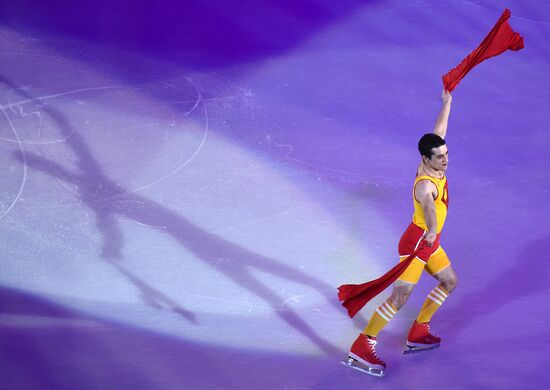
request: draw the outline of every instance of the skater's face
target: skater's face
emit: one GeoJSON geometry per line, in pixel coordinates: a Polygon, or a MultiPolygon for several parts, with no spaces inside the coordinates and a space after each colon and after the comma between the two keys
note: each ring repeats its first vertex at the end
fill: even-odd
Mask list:
{"type": "Polygon", "coordinates": [[[423,159],[428,166],[433,169],[439,171],[446,171],[448,164],[448,152],[447,145],[443,145],[436,148],[432,148],[431,151],[432,153],[430,159],[429,159],[424,156],[423,155],[423,159]]]}

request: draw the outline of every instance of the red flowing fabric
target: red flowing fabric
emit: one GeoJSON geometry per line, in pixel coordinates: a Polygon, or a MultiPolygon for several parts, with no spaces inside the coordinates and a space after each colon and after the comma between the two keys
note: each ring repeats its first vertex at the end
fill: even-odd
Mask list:
{"type": "Polygon", "coordinates": [[[512,12],[506,8],[503,13],[493,28],[478,47],[465,58],[461,61],[459,65],[443,76],[443,83],[446,91],[452,92],[471,69],[486,59],[496,56],[507,50],[517,51],[525,47],[523,40],[519,33],[513,31],[508,22],[512,12]]]}
{"type": "Polygon", "coordinates": [[[425,241],[422,241],[418,249],[404,260],[398,264],[385,274],[379,278],[359,285],[352,284],[348,284],[338,287],[339,292],[338,295],[339,301],[343,301],[342,304],[348,311],[348,315],[352,318],[373,298],[379,294],[397,279],[405,270],[415,257],[419,251],[423,248],[425,241]]]}

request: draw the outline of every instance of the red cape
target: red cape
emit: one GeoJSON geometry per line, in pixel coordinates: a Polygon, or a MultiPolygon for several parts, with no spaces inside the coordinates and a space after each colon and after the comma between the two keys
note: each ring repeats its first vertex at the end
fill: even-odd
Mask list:
{"type": "Polygon", "coordinates": [[[384,290],[397,279],[401,275],[416,256],[419,251],[423,248],[425,241],[422,241],[417,250],[402,261],[385,274],[379,278],[359,285],[348,284],[338,287],[339,292],[338,295],[339,301],[343,301],[342,304],[347,310],[349,316],[353,318],[363,307],[368,302],[384,290]]]}
{"type": "Polygon", "coordinates": [[[520,34],[512,30],[508,22],[511,15],[510,10],[506,9],[503,13],[493,28],[478,47],[465,58],[461,61],[459,65],[443,76],[443,83],[446,91],[452,92],[471,69],[486,59],[496,56],[507,50],[512,50],[517,51],[524,48],[524,44],[523,39],[520,34]]]}

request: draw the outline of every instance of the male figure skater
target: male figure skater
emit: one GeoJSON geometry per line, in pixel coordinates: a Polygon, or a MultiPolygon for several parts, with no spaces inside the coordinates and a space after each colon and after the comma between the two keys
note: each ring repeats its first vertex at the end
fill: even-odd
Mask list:
{"type": "Polygon", "coordinates": [[[445,252],[439,244],[440,235],[446,218],[448,206],[448,190],[446,173],[448,162],[448,151],[445,141],[452,98],[450,92],[442,91],[442,107],[435,124],[434,131],[421,137],[418,146],[422,161],[417,170],[413,191],[414,214],[411,223],[402,236],[398,248],[401,262],[420,248],[416,256],[395,283],[390,297],[376,309],[367,326],[353,344],[349,353],[350,364],[371,374],[381,376],[386,366],[385,362],[377,356],[375,348],[378,334],[406,302],[424,270],[434,277],[439,283],[429,294],[409,332],[407,340],[407,352],[438,347],[441,339],[430,332],[430,322],[432,317],[457,285],[457,277],[445,252]]]}

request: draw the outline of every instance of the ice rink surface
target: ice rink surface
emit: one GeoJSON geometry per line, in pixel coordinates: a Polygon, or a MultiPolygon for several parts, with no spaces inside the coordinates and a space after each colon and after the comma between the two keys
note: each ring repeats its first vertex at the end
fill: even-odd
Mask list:
{"type": "Polygon", "coordinates": [[[61,0],[51,3],[28,0],[0,4],[0,225],[2,241],[0,280],[0,389],[546,389],[550,384],[549,357],[550,137],[548,110],[550,99],[550,2],[473,0],[361,1],[330,2],[318,0],[190,1],[84,3],[61,0]],[[412,216],[411,188],[419,158],[415,145],[422,134],[431,131],[440,106],[441,77],[479,44],[506,7],[512,9],[511,27],[525,38],[525,49],[488,60],[473,70],[455,90],[447,139],[450,153],[449,181],[450,207],[442,241],[461,282],[431,323],[443,340],[441,348],[428,353],[402,356],[406,332],[436,280],[425,274],[408,303],[379,336],[378,352],[388,363],[387,375],[380,379],[346,369],[339,364],[374,309],[390,294],[384,291],[352,321],[337,302],[336,287],[345,283],[360,283],[381,275],[397,262],[397,241],[412,216]]]}

